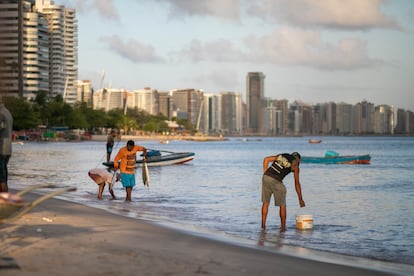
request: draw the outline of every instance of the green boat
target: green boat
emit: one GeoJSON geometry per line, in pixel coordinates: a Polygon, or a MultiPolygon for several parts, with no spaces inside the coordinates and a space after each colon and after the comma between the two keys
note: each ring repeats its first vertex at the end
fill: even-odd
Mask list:
{"type": "Polygon", "coordinates": [[[342,156],[337,153],[338,152],[332,151],[327,151],[325,155],[325,156],[320,157],[316,157],[302,156],[301,159],[301,163],[306,163],[327,164],[370,164],[371,157],[369,154],[359,155],[342,156]]]}

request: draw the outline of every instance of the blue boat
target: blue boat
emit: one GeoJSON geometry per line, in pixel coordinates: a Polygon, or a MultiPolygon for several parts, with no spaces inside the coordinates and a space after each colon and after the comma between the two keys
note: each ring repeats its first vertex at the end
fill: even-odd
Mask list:
{"type": "Polygon", "coordinates": [[[327,164],[370,164],[371,157],[369,154],[359,155],[342,156],[337,153],[338,152],[331,151],[327,151],[324,157],[316,157],[302,156],[301,159],[301,163],[306,163],[327,164]]]}

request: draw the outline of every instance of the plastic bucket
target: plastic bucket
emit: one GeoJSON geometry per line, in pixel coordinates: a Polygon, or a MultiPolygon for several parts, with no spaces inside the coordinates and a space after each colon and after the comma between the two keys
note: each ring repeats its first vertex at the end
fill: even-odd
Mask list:
{"type": "Polygon", "coordinates": [[[296,215],[296,225],[297,229],[302,230],[312,229],[313,225],[313,216],[311,215],[296,215]]]}

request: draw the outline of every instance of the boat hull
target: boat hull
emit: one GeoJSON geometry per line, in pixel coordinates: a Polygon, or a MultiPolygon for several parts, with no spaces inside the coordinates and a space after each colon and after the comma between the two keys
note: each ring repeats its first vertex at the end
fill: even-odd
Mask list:
{"type": "Polygon", "coordinates": [[[358,156],[345,156],[323,157],[307,157],[305,156],[301,157],[301,163],[306,163],[327,164],[370,164],[371,159],[370,155],[362,155],[358,156]]]}
{"type": "MultiPolygon", "coordinates": [[[[148,157],[146,162],[148,167],[161,166],[166,166],[171,165],[182,164],[190,161],[194,159],[194,155],[196,155],[192,152],[181,152],[179,153],[173,153],[165,155],[156,156],[152,156],[148,157]]],[[[142,159],[138,159],[140,160],[136,160],[136,167],[142,167],[143,163],[142,159]]],[[[113,168],[113,162],[104,162],[103,165],[110,168],[113,168]]]]}

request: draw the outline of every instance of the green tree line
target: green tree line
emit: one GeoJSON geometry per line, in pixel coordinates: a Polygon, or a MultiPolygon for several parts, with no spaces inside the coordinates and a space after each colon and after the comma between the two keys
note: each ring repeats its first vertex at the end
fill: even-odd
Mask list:
{"type": "MultiPolygon", "coordinates": [[[[94,110],[85,103],[79,103],[72,105],[65,103],[62,97],[58,96],[48,100],[46,93],[38,93],[36,97],[33,101],[29,102],[21,98],[13,97],[7,97],[3,98],[3,102],[13,116],[13,130],[17,131],[22,130],[36,129],[40,124],[49,128],[59,126],[64,126],[73,129],[83,129],[89,131],[93,131],[98,128],[112,128],[123,129],[126,134],[131,130],[139,130],[151,132],[164,132],[170,130],[166,122],[167,118],[161,114],[156,116],[150,114],[142,110],[136,109],[127,109],[126,113],[121,109],[114,109],[107,112],[103,110],[94,110]]],[[[185,119],[177,120],[173,118],[179,124],[189,131],[194,132],[194,127],[185,119]]]]}

